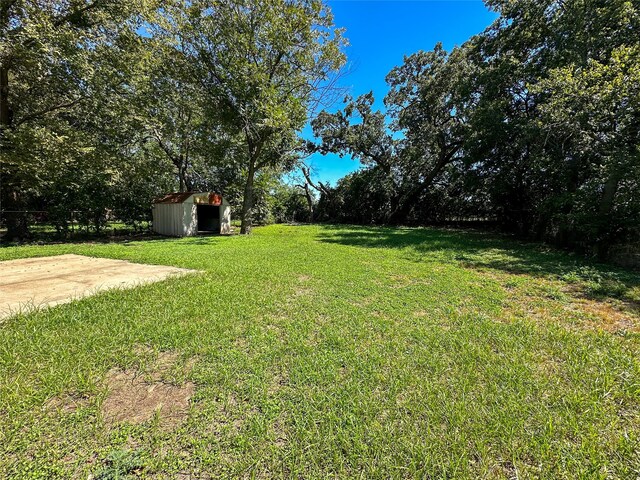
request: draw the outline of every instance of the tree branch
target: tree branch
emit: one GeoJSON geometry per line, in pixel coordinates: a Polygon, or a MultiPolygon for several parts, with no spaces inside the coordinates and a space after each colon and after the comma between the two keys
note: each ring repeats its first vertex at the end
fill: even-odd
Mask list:
{"type": "Polygon", "coordinates": [[[47,114],[61,109],[69,108],[81,102],[86,97],[82,97],[72,101],[67,102],[50,107],[37,111],[25,116],[14,124],[14,128],[19,126],[30,121],[34,120],[47,114]]]}

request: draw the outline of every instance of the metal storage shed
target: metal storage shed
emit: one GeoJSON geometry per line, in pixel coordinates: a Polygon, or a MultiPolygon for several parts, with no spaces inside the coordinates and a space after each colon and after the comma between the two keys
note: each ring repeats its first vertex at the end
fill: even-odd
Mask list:
{"type": "Polygon", "coordinates": [[[203,233],[230,234],[230,205],[220,194],[209,192],[183,192],[169,194],[153,202],[153,230],[159,234],[171,236],[192,236],[203,233]]]}

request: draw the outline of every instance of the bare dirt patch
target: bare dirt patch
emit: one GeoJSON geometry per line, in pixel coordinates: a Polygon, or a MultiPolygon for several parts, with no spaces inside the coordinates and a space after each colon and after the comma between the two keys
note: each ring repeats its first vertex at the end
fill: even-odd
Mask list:
{"type": "Polygon", "coordinates": [[[299,297],[308,296],[312,294],[313,293],[312,289],[302,287],[304,288],[296,288],[296,289],[294,293],[294,297],[299,297]]]}
{"type": "Polygon", "coordinates": [[[623,332],[640,332],[640,308],[632,302],[609,298],[589,298],[579,286],[546,279],[537,278],[525,283],[515,282],[511,279],[517,278],[520,274],[506,273],[500,274],[487,270],[481,270],[482,275],[498,283],[504,290],[507,295],[504,318],[498,317],[497,321],[509,321],[514,316],[526,317],[544,323],[552,321],[573,329],[605,330],[612,333],[623,332]]]}
{"type": "Polygon", "coordinates": [[[626,331],[640,332],[640,318],[630,312],[622,310],[607,302],[583,298],[572,302],[572,308],[586,313],[589,316],[585,319],[588,326],[606,330],[611,332],[626,331]]]}
{"type": "Polygon", "coordinates": [[[125,422],[138,424],[150,421],[157,413],[161,425],[171,427],[180,423],[187,416],[189,401],[194,392],[195,388],[193,383],[188,382],[181,386],[177,386],[160,382],[147,382],[141,377],[132,372],[110,371],[107,377],[109,393],[103,404],[102,410],[105,422],[109,425],[125,422]]]}
{"type": "MultiPolygon", "coordinates": [[[[162,352],[148,372],[142,372],[135,370],[126,370],[113,369],[107,374],[106,383],[109,392],[102,405],[102,412],[105,423],[109,426],[124,422],[137,424],[146,422],[157,416],[160,425],[169,428],[177,426],[187,417],[189,402],[195,391],[195,385],[191,382],[185,382],[180,385],[167,383],[164,379],[180,359],[176,352],[162,352]]],[[[185,366],[188,369],[192,368],[194,362],[188,361],[185,366]]]]}
{"type": "Polygon", "coordinates": [[[89,405],[90,401],[89,397],[84,397],[67,394],[64,394],[50,399],[45,405],[46,409],[53,411],[69,414],[74,412],[89,405]]]}
{"type": "Polygon", "coordinates": [[[313,278],[308,275],[300,274],[297,278],[298,285],[296,287],[294,291],[293,297],[299,297],[308,296],[313,293],[313,289],[308,286],[308,282],[313,278]]]}
{"type": "Polygon", "coordinates": [[[100,291],[115,288],[129,288],[143,284],[160,281],[172,276],[179,276],[196,271],[167,266],[139,264],[121,260],[88,257],[80,255],[67,254],[58,256],[23,259],[0,262],[0,319],[8,317],[16,313],[69,302],[75,299],[94,294],[100,291]]]}
{"type": "Polygon", "coordinates": [[[288,435],[287,430],[283,416],[281,416],[276,419],[272,425],[272,433],[274,440],[273,444],[276,448],[281,449],[287,445],[288,441],[288,435]]]}

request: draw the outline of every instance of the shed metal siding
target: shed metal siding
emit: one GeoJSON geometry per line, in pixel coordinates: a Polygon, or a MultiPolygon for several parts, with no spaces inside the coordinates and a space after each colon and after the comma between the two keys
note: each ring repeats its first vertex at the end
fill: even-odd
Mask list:
{"type": "Polygon", "coordinates": [[[177,204],[155,204],[153,210],[153,226],[155,231],[163,235],[174,236],[183,236],[185,231],[183,223],[185,204],[177,204]]]}
{"type": "Polygon", "coordinates": [[[220,234],[231,234],[231,207],[227,202],[223,200],[223,202],[220,208],[220,234]]]}
{"type": "Polygon", "coordinates": [[[186,202],[182,205],[184,206],[183,219],[183,235],[190,236],[197,235],[197,206],[193,203],[186,203],[186,202]]]}

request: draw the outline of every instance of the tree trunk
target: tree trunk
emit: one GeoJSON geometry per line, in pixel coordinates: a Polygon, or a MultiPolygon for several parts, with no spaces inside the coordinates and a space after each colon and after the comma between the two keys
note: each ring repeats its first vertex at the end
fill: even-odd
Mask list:
{"type": "Polygon", "coordinates": [[[613,172],[609,177],[605,183],[599,207],[598,216],[598,235],[596,248],[598,260],[603,261],[607,259],[611,243],[611,234],[610,215],[612,210],[620,179],[618,172],[613,172]]]}
{"type": "Polygon", "coordinates": [[[570,200],[565,202],[560,208],[560,212],[562,216],[562,222],[559,226],[555,240],[555,244],[561,248],[573,247],[575,242],[575,228],[569,224],[567,219],[572,211],[574,207],[575,200],[574,196],[579,187],[580,163],[580,158],[573,155],[567,165],[567,179],[566,194],[568,194],[570,200]]]}
{"type": "Polygon", "coordinates": [[[247,234],[251,233],[252,223],[252,217],[253,199],[254,187],[255,165],[255,159],[250,159],[248,173],[245,185],[244,194],[241,217],[241,227],[240,234],[247,234]]]}
{"type": "Polygon", "coordinates": [[[30,236],[28,225],[28,219],[26,214],[22,213],[25,209],[23,198],[15,187],[11,186],[6,186],[4,175],[0,187],[2,191],[0,203],[0,207],[3,211],[2,215],[7,229],[7,232],[3,239],[7,241],[28,239],[30,236]]]}
{"type": "Polygon", "coordinates": [[[3,130],[10,127],[11,121],[9,107],[9,87],[8,68],[4,65],[0,67],[0,128],[3,130]]]}
{"type": "Polygon", "coordinates": [[[313,198],[310,191],[309,184],[307,183],[304,187],[305,196],[307,201],[308,207],[309,217],[308,221],[309,223],[313,223],[314,212],[313,205],[313,198]]]}
{"type": "Polygon", "coordinates": [[[313,197],[311,194],[311,188],[320,193],[320,199],[324,197],[327,203],[331,204],[331,189],[318,180],[317,184],[312,181],[310,168],[302,164],[301,170],[305,179],[304,189],[306,198],[308,203],[309,213],[309,223],[313,223],[314,218],[313,197]]]}
{"type": "Polygon", "coordinates": [[[170,153],[170,150],[163,147],[168,156],[176,168],[178,178],[179,182],[179,192],[185,192],[190,190],[190,186],[188,180],[187,170],[188,166],[188,162],[182,155],[178,156],[175,156],[170,153]]]}
{"type": "MultiPolygon", "coordinates": [[[[8,166],[8,162],[1,162],[0,167],[0,212],[12,212],[10,213],[1,213],[7,230],[4,240],[17,240],[29,238],[28,221],[26,215],[21,213],[15,213],[26,209],[16,178],[16,171],[10,171],[12,167],[8,166]]],[[[5,154],[9,152],[11,147],[8,143],[7,135],[11,127],[12,121],[9,100],[9,68],[3,64],[0,68],[0,153],[5,154]]]]}
{"type": "Polygon", "coordinates": [[[453,150],[446,153],[442,153],[437,163],[427,175],[424,181],[415,186],[407,193],[399,198],[391,200],[396,205],[387,218],[387,223],[398,225],[405,222],[415,203],[423,192],[430,188],[438,175],[448,164],[457,150],[453,150]]]}
{"type": "Polygon", "coordinates": [[[184,192],[188,190],[187,186],[186,173],[186,168],[182,162],[178,169],[179,173],[180,192],[184,192]]]}

